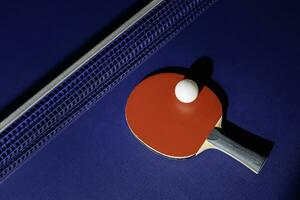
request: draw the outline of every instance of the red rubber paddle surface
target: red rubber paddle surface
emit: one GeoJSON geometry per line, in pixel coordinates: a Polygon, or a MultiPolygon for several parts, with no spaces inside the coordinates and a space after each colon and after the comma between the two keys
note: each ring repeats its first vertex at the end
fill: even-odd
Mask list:
{"type": "Polygon", "coordinates": [[[128,125],[135,136],[141,141],[153,150],[166,156],[178,158],[183,158],[195,155],[202,145],[222,115],[222,106],[218,98],[211,89],[205,86],[201,90],[197,98],[193,103],[183,103],[178,100],[175,95],[175,86],[179,81],[184,79],[184,75],[173,73],[161,73],[147,78],[137,85],[128,98],[125,112],[128,125]]]}

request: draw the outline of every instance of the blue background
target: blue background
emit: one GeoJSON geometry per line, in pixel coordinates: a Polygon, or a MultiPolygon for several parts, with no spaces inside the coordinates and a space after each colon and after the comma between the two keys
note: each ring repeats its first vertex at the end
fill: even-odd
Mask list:
{"type": "MultiPolygon", "coordinates": [[[[300,19],[297,1],[250,1],[221,0],[143,65],[89,111],[64,131],[41,151],[0,185],[0,200],[23,199],[180,199],[294,199],[300,196],[299,188],[300,172],[300,138],[299,134],[300,110],[300,63],[299,59],[300,47],[300,19]],[[167,66],[190,66],[198,57],[210,56],[214,63],[213,79],[223,86],[229,98],[228,119],[243,128],[276,143],[260,175],[256,175],[225,155],[215,151],[208,151],[195,158],[183,161],[170,160],[156,155],[140,144],[131,134],[124,119],[124,107],[128,95],[134,86],[146,75],[154,70],[167,66]]],[[[77,58],[144,5],[146,1],[128,0],[124,1],[112,0],[58,1],[10,1],[0,2],[0,120],[4,117],[62,71],[77,58]]]]}

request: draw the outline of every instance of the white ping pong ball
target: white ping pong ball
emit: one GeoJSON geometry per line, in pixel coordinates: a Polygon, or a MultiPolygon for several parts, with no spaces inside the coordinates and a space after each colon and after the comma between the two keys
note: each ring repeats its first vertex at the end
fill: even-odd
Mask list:
{"type": "Polygon", "coordinates": [[[197,97],[199,92],[199,89],[197,85],[193,80],[188,79],[184,79],[180,81],[176,84],[175,91],[175,95],[180,102],[186,103],[190,103],[194,101],[197,97]]]}

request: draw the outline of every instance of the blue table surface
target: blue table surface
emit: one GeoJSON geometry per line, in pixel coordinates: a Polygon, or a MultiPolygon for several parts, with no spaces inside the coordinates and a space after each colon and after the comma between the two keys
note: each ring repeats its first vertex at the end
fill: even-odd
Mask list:
{"type": "MultiPolygon", "coordinates": [[[[297,199],[300,195],[300,138],[299,134],[300,112],[300,59],[300,26],[299,4],[295,1],[281,1],[277,0],[253,1],[221,0],[144,64],[77,121],[67,128],[56,138],[0,185],[0,200],[25,199],[90,199],[181,199],[297,199]],[[155,154],[139,143],[132,135],[127,127],[124,117],[124,108],[128,94],[143,77],[154,70],[168,66],[190,66],[198,57],[209,56],[214,62],[213,79],[223,86],[229,98],[228,119],[243,128],[275,143],[274,147],[261,173],[256,175],[226,155],[212,150],[191,159],[180,161],[166,159],[155,154]]],[[[9,1],[1,2],[0,11],[0,114],[1,119],[27,98],[56,76],[80,55],[95,44],[147,1],[128,0],[124,1],[112,0],[59,1],[33,1],[9,1]]]]}

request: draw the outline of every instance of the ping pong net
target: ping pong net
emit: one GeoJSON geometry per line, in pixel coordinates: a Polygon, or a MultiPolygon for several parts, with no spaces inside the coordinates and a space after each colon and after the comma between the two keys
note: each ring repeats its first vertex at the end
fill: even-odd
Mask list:
{"type": "Polygon", "coordinates": [[[92,106],[107,93],[111,90],[143,62],[152,55],[189,24],[198,16],[214,4],[218,0],[154,0],[126,22],[86,54],[13,113],[0,123],[0,181],[4,179],[36,152],[57,135],[67,126],[92,106]]]}

